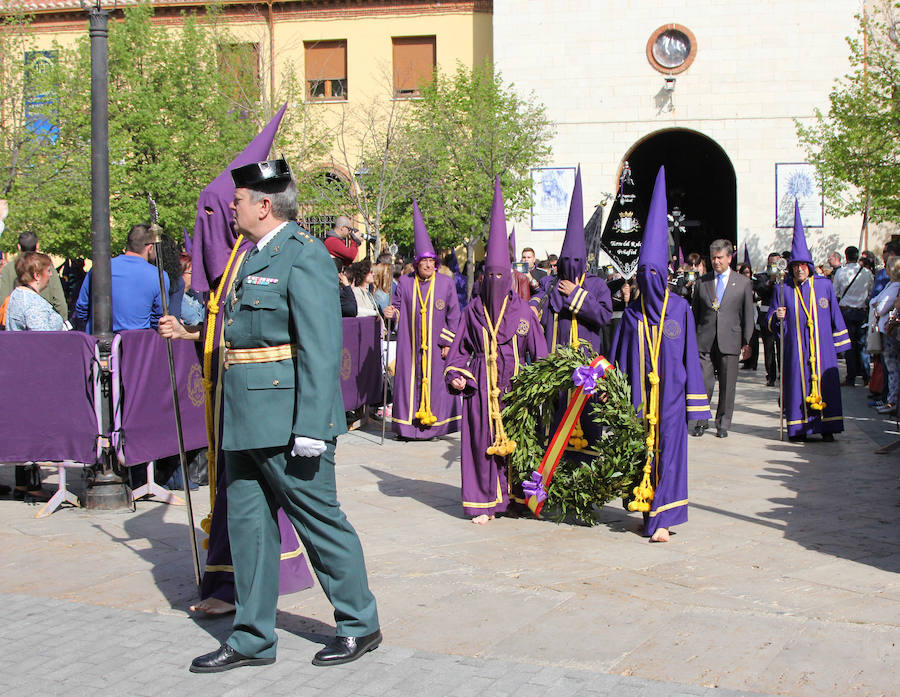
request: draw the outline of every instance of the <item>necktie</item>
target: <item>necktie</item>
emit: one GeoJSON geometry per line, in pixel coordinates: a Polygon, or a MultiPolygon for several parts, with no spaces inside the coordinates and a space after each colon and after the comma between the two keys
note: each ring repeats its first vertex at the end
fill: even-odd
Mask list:
{"type": "Polygon", "coordinates": [[[717,304],[721,304],[725,289],[724,277],[722,273],[717,276],[716,296],[716,300],[717,304]]]}

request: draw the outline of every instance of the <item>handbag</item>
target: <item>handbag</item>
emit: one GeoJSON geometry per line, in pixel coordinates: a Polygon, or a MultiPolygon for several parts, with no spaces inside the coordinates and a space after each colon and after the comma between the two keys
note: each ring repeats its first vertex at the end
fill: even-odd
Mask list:
{"type": "Polygon", "coordinates": [[[869,307],[869,316],[867,328],[866,345],[866,350],[870,355],[883,353],[883,339],[881,333],[878,329],[878,317],[874,307],[869,307]]]}
{"type": "Polygon", "coordinates": [[[884,370],[883,363],[880,357],[877,357],[871,361],[871,372],[868,387],[869,392],[872,394],[879,394],[883,392],[884,388],[884,370]]]}

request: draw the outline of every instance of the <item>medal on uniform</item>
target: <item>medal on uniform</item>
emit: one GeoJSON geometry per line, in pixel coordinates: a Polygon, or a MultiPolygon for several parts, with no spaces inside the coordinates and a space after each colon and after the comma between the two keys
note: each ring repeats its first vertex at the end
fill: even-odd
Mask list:
{"type": "Polygon", "coordinates": [[[718,301],[713,301],[712,306],[713,310],[718,311],[720,304],[718,301]]]}

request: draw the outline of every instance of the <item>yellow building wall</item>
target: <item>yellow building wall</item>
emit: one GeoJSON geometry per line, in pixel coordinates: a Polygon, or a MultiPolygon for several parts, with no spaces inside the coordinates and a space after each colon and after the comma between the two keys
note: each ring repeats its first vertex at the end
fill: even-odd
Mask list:
{"type": "MultiPolygon", "coordinates": [[[[235,14],[226,4],[224,14],[216,21],[237,40],[259,44],[261,81],[268,100],[272,82],[273,56],[270,26],[274,28],[274,79],[277,97],[282,77],[291,64],[301,85],[305,89],[304,42],[330,40],[347,40],[347,101],[310,102],[313,117],[321,117],[330,128],[336,126],[345,109],[352,118],[353,110],[377,99],[393,99],[393,56],[392,37],[435,35],[436,39],[436,63],[441,71],[452,75],[460,64],[469,68],[492,60],[492,13],[463,3],[434,4],[419,8],[408,6],[399,10],[355,3],[352,8],[309,12],[298,3],[294,9],[288,4],[276,5],[271,16],[264,5],[257,5],[247,13],[235,14]]],[[[67,20],[35,22],[34,31],[37,48],[50,48],[54,40],[64,47],[69,47],[88,32],[88,19],[72,15],[67,20]]],[[[177,27],[180,17],[168,15],[160,10],[154,21],[162,26],[177,27]]],[[[344,158],[335,148],[330,159],[337,164],[344,158]]]]}

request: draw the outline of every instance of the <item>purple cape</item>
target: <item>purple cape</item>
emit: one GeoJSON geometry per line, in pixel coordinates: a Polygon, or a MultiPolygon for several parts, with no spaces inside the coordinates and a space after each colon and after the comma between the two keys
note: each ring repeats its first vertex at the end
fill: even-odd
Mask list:
{"type": "MultiPolygon", "coordinates": [[[[450,346],[453,342],[460,317],[459,305],[453,280],[435,271],[433,296],[427,304],[426,323],[430,333],[428,337],[429,353],[430,406],[437,421],[429,426],[423,426],[414,416],[419,409],[422,390],[422,324],[419,301],[415,285],[418,281],[415,273],[401,277],[392,298],[392,306],[398,310],[397,340],[393,402],[392,430],[403,438],[424,439],[456,432],[461,418],[459,398],[449,393],[442,378],[445,363],[441,356],[441,348],[450,346]]],[[[423,300],[428,292],[428,282],[420,282],[423,300]]]]}
{"type": "MultiPolygon", "coordinates": [[[[793,436],[815,433],[834,433],[843,431],[842,407],[837,353],[850,349],[850,339],[835,298],[832,283],[824,277],[816,275],[813,282],[815,298],[813,303],[818,323],[817,346],[819,353],[821,394],[827,406],[821,412],[809,409],[805,399],[810,393],[810,369],[809,334],[806,322],[806,313],[796,300],[796,290],[792,279],[787,279],[783,286],[776,287],[767,317],[768,326],[776,335],[780,332],[779,321],[775,315],[778,305],[785,305],[783,378],[784,382],[784,412],[788,435],[793,436]]],[[[810,284],[808,280],[800,286],[804,302],[809,309],[810,284]]]]}
{"type": "MultiPolygon", "coordinates": [[[[659,415],[659,457],[652,462],[651,482],[655,490],[650,512],[646,515],[644,535],[650,536],[660,527],[666,528],[687,521],[687,419],[698,420],[711,418],[696,343],[696,330],[690,305],[681,297],[670,293],[664,321],[658,368],[660,380],[659,415]]],[[[632,401],[638,414],[644,418],[644,404],[649,401],[650,385],[647,376],[651,371],[650,354],[644,332],[644,326],[639,301],[627,306],[612,342],[612,357],[618,368],[628,375],[632,390],[632,401]]],[[[651,334],[655,339],[658,325],[653,325],[651,334]]]]}
{"type": "MultiPolygon", "coordinates": [[[[489,413],[487,388],[486,343],[489,337],[481,298],[474,297],[465,312],[446,362],[445,377],[447,385],[456,377],[465,377],[466,385],[463,391],[463,417],[461,439],[462,503],[465,513],[470,516],[489,515],[506,510],[509,500],[509,490],[506,472],[507,456],[487,455],[486,451],[494,439],[489,413]]],[[[533,361],[547,356],[547,348],[533,312],[525,301],[510,291],[506,310],[498,331],[498,386],[503,394],[508,391],[512,377],[518,373],[526,358],[533,361]]]]}
{"type": "Polygon", "coordinates": [[[543,305],[541,321],[547,346],[552,350],[556,345],[569,345],[572,318],[577,319],[579,339],[588,341],[597,353],[605,355],[606,349],[602,334],[603,327],[608,324],[612,316],[612,306],[610,292],[604,280],[592,275],[586,275],[581,287],[575,290],[568,296],[563,296],[556,287],[557,277],[547,275],[541,279],[539,288],[531,300],[531,305],[543,305]]]}
{"type": "MultiPolygon", "coordinates": [[[[234,578],[227,521],[227,482],[224,453],[221,448],[223,391],[220,379],[223,357],[221,349],[224,339],[224,303],[228,293],[223,291],[220,298],[218,314],[207,313],[206,322],[214,321],[214,339],[210,380],[213,387],[215,444],[210,443],[210,449],[215,448],[216,481],[210,483],[216,490],[208,541],[208,552],[200,589],[201,600],[212,597],[234,604],[235,600],[234,578]]],[[[278,519],[281,536],[280,594],[287,594],[314,586],[312,576],[304,557],[298,535],[284,513],[279,508],[278,519]]],[[[231,286],[243,260],[243,255],[252,247],[252,243],[245,239],[227,277],[222,279],[223,288],[227,289],[231,286]]],[[[205,323],[201,336],[205,338],[207,327],[205,323]]]]}

